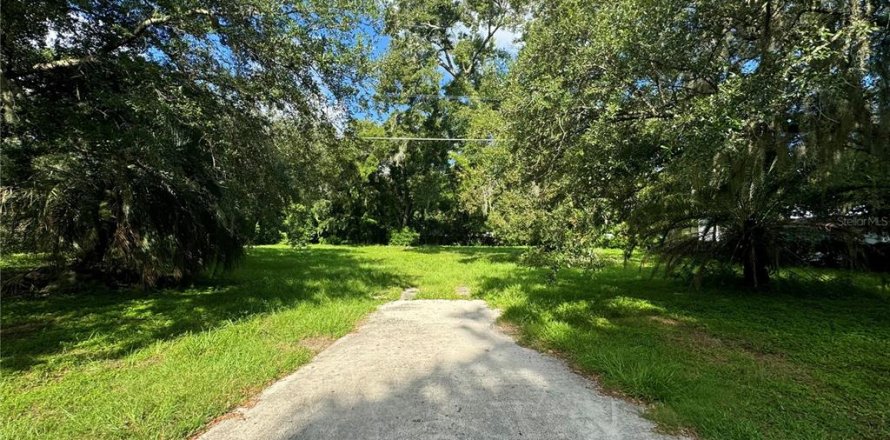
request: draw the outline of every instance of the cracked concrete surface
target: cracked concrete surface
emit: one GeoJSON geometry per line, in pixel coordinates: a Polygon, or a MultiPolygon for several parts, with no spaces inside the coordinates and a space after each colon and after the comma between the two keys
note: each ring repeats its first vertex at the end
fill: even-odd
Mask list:
{"type": "Polygon", "coordinates": [[[653,432],[653,424],[641,417],[636,406],[599,392],[592,382],[570,371],[561,361],[519,346],[494,325],[497,314],[480,301],[395,301],[380,307],[357,332],[338,340],[301,369],[265,390],[251,408],[240,408],[198,437],[204,440],[242,439],[550,439],[667,439],[676,438],[653,432]]]}

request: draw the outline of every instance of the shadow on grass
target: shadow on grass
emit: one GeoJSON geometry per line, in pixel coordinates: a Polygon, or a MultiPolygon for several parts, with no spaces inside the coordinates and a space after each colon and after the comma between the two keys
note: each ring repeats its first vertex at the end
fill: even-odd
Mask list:
{"type": "Polygon", "coordinates": [[[456,254],[461,256],[459,262],[463,264],[470,264],[479,262],[506,263],[517,262],[524,249],[516,247],[493,247],[471,246],[424,246],[409,249],[410,251],[420,254],[456,254]]]}
{"type": "Polygon", "coordinates": [[[481,283],[482,291],[494,297],[513,289],[525,300],[504,311],[506,317],[520,313],[526,319],[546,313],[560,320],[561,310],[584,308],[583,313],[574,313],[577,319],[568,319],[569,324],[602,329],[616,326],[602,326],[603,321],[589,318],[602,317],[609,319],[632,318],[643,316],[672,316],[716,330],[746,328],[751,331],[793,333],[803,338],[812,333],[873,330],[890,333],[890,297],[877,283],[870,287],[841,280],[778,279],[771,291],[758,292],[732,286],[707,286],[698,290],[679,281],[652,274],[651,270],[617,265],[593,272],[561,271],[555,284],[548,283],[546,270],[519,268],[505,276],[485,278],[481,283]]]}
{"type": "Polygon", "coordinates": [[[93,360],[115,359],[156,342],[191,332],[203,331],[260,314],[311,303],[333,300],[369,300],[387,290],[408,283],[373,260],[358,257],[347,249],[315,249],[257,248],[250,251],[242,265],[234,271],[215,280],[208,280],[191,288],[153,291],[95,291],[38,299],[19,298],[4,300],[2,314],[2,370],[7,371],[22,371],[46,364],[51,368],[93,360]]]}
{"type": "Polygon", "coordinates": [[[522,341],[536,347],[560,352],[582,370],[599,375],[607,387],[656,404],[659,412],[652,416],[670,428],[692,427],[704,438],[881,438],[887,423],[879,415],[889,402],[874,395],[875,390],[890,388],[890,359],[885,356],[890,343],[890,299],[877,281],[869,283],[807,279],[778,279],[771,292],[753,292],[738,288],[710,286],[697,290],[680,281],[665,278],[637,268],[623,268],[619,265],[594,272],[561,271],[556,283],[548,284],[545,270],[518,268],[508,273],[484,278],[480,283],[483,297],[502,310],[504,319],[519,326],[522,341]],[[801,422],[799,414],[810,415],[806,422],[801,422]]]}

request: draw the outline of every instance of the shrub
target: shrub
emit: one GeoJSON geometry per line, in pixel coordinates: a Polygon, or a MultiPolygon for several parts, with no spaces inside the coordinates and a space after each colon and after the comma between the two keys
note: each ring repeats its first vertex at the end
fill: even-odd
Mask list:
{"type": "Polygon", "coordinates": [[[309,209],[305,205],[299,204],[291,204],[287,209],[284,224],[284,229],[287,243],[293,247],[305,247],[312,240],[315,230],[311,213],[309,209]]]}
{"type": "Polygon", "coordinates": [[[420,234],[409,227],[405,227],[400,230],[391,233],[389,241],[389,245],[394,246],[401,246],[406,247],[414,245],[419,241],[420,234]]]}

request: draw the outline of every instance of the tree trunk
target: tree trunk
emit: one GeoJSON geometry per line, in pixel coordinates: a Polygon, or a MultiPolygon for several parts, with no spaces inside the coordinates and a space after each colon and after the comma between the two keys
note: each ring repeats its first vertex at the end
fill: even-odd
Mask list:
{"type": "MultiPolygon", "coordinates": [[[[93,227],[95,238],[89,243],[91,247],[84,249],[77,262],[76,267],[81,270],[88,271],[94,270],[101,265],[111,244],[114,227],[110,220],[103,218],[101,211],[101,203],[95,203],[91,210],[93,227]]],[[[97,194],[97,199],[101,200],[102,192],[97,194]]]]}
{"type": "Polygon", "coordinates": [[[93,246],[84,253],[76,265],[80,270],[91,271],[96,269],[101,265],[110,246],[111,242],[111,226],[105,222],[101,222],[96,229],[96,238],[93,246]]]}
{"type": "Polygon", "coordinates": [[[743,237],[745,241],[744,245],[745,251],[743,260],[744,274],[744,279],[746,286],[756,289],[764,289],[769,286],[770,280],[768,262],[769,255],[767,248],[766,238],[763,229],[755,224],[754,220],[747,220],[745,224],[745,231],[743,237]]]}
{"type": "Polygon", "coordinates": [[[630,238],[623,251],[623,267],[627,268],[636,246],[636,241],[634,238],[630,238]]]}

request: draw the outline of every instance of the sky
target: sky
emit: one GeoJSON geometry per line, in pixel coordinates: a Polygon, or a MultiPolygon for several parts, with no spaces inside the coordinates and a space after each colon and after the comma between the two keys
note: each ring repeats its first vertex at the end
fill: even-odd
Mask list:
{"type": "MultiPolygon", "coordinates": [[[[347,106],[330,103],[322,105],[321,111],[328,115],[330,119],[345,120],[348,114],[358,119],[368,119],[380,122],[387,117],[354,105],[347,106]]],[[[373,59],[379,59],[385,55],[389,47],[391,39],[387,36],[379,34],[373,25],[365,23],[358,28],[358,32],[370,38],[373,43],[371,55],[373,59]]],[[[501,49],[514,56],[518,54],[521,47],[516,41],[519,36],[514,32],[507,30],[499,30],[493,37],[495,47],[501,49]]],[[[211,33],[206,41],[194,40],[193,44],[208,46],[216,50],[216,55],[223,64],[232,57],[231,52],[211,33]]],[[[43,43],[45,47],[52,47],[57,44],[64,46],[74,41],[71,35],[60,35],[56,30],[50,29],[43,43]]],[[[156,48],[150,46],[142,55],[146,58],[162,64],[169,61],[164,53],[156,48]]],[[[374,96],[373,82],[362,86],[361,92],[367,96],[374,96]]],[[[468,31],[467,27],[459,25],[452,30],[454,34],[468,31]]],[[[449,80],[448,75],[443,71],[443,84],[449,80]]],[[[78,19],[75,13],[71,13],[78,19]]]]}
{"type": "MultiPolygon", "coordinates": [[[[503,50],[515,57],[521,48],[521,42],[516,41],[521,37],[518,33],[509,30],[501,29],[495,33],[493,39],[495,47],[503,50]]],[[[374,43],[371,55],[373,59],[377,60],[384,56],[388,50],[391,39],[387,36],[378,33],[373,27],[364,25],[360,30],[371,38],[374,43]]],[[[357,119],[371,120],[377,122],[381,122],[386,119],[387,115],[355,107],[349,110],[353,116],[357,119]]],[[[467,31],[466,26],[457,26],[453,31],[454,34],[463,31],[467,31]]],[[[373,85],[363,89],[363,92],[373,96],[373,85]]],[[[443,69],[439,69],[443,75],[443,85],[448,81],[447,74],[443,69]]]]}

